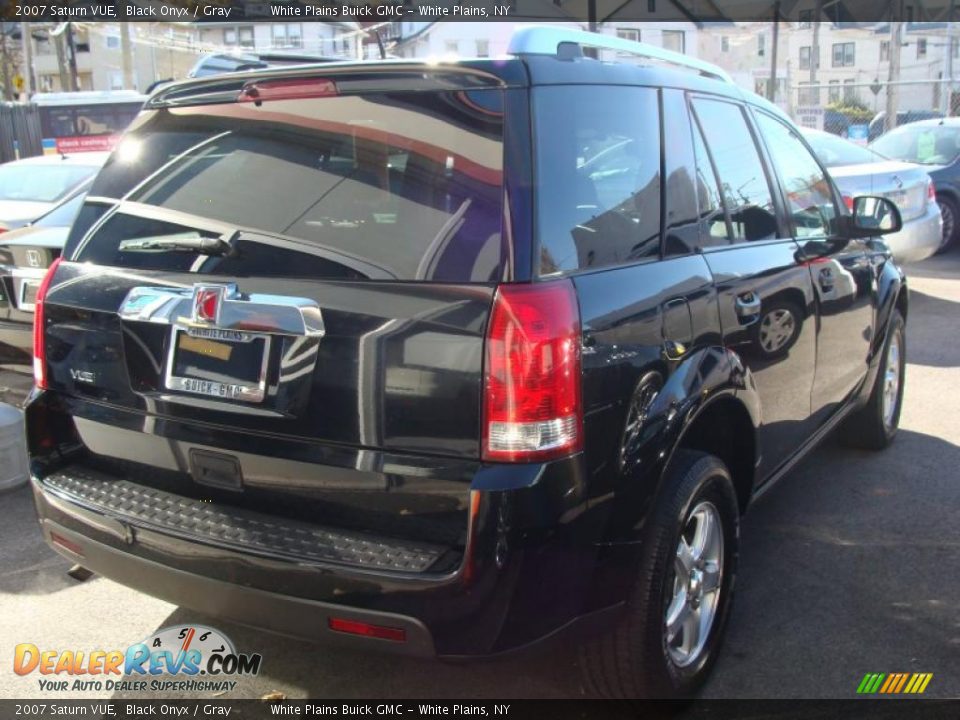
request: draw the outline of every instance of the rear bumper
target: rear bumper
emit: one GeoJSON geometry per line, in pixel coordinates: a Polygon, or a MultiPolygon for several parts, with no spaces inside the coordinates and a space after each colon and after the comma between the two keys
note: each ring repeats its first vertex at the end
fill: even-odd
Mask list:
{"type": "MultiPolygon", "coordinates": [[[[334,641],[416,656],[475,657],[497,655],[531,645],[577,624],[587,607],[596,608],[588,599],[597,559],[596,535],[586,508],[583,460],[580,456],[536,466],[479,466],[462,491],[470,500],[466,545],[452,555],[458,559],[409,569],[358,562],[348,537],[344,557],[325,555],[330,546],[307,549],[283,542],[247,543],[232,532],[249,533],[256,513],[213,502],[211,513],[236,512],[237,522],[216,533],[197,519],[201,515],[195,506],[150,488],[151,482],[133,472],[104,476],[98,495],[55,480],[88,467],[82,453],[74,459],[51,461],[41,446],[51,429],[70,419],[47,405],[50,393],[35,393],[26,409],[33,492],[43,532],[54,550],[105,577],[191,609],[282,634],[324,642],[334,641]],[[405,642],[354,637],[330,630],[328,623],[334,617],[405,630],[405,642]],[[131,500],[129,485],[143,482],[140,496],[157,508],[155,517],[131,500]],[[163,513],[178,517],[163,522],[163,513]],[[54,533],[68,542],[53,542],[54,533]]],[[[303,523],[286,526],[280,516],[269,516],[282,531],[304,537],[303,523]]],[[[381,533],[394,556],[411,548],[381,533]]],[[[151,436],[144,434],[137,452],[146,461],[151,436]]],[[[311,472],[319,479],[336,470],[318,463],[311,472]]],[[[133,437],[118,429],[118,438],[130,447],[133,437]]],[[[168,436],[168,447],[180,447],[168,436]]]]}
{"type": "Polygon", "coordinates": [[[939,249],[942,238],[942,221],[938,204],[930,202],[924,215],[906,222],[898,233],[884,236],[883,240],[890,249],[897,261],[903,263],[919,261],[931,256],[939,249]]]}
{"type": "MultiPolygon", "coordinates": [[[[327,643],[372,646],[379,650],[421,657],[433,657],[436,653],[430,631],[419,620],[397,614],[358,609],[247,587],[202,576],[142,558],[98,541],[44,518],[41,525],[45,539],[59,553],[98,574],[159,598],[217,617],[292,637],[313,639],[327,643]],[[353,636],[331,630],[328,623],[331,616],[344,619],[404,630],[405,642],[353,636]],[[82,556],[74,554],[53,540],[54,535],[82,548],[82,556]]],[[[41,493],[38,499],[38,506],[46,502],[41,493]]]]}

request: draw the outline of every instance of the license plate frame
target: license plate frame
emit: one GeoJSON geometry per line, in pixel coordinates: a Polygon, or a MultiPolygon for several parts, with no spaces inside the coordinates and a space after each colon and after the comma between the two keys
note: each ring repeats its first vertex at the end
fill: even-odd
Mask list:
{"type": "Polygon", "coordinates": [[[272,338],[269,334],[255,333],[214,328],[192,327],[174,325],[171,331],[169,347],[164,374],[164,386],[166,390],[219,400],[237,401],[249,404],[260,403],[265,399],[272,338]],[[262,356],[256,371],[257,375],[253,381],[237,378],[237,382],[224,382],[217,380],[183,376],[175,374],[177,353],[181,346],[182,336],[232,345],[263,340],[262,356]]]}

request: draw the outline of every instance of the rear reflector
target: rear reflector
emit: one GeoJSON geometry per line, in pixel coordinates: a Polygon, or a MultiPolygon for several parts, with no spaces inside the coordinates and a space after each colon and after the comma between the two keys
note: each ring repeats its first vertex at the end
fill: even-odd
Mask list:
{"type": "Polygon", "coordinates": [[[253,81],[246,83],[241,90],[238,98],[238,102],[256,102],[313,98],[336,96],[338,92],[334,82],[326,79],[306,78],[291,78],[293,79],[253,81]]]}
{"type": "Polygon", "coordinates": [[[328,622],[329,628],[333,631],[373,638],[405,643],[406,637],[405,629],[382,626],[340,618],[329,617],[328,622]]]}
{"type": "Polygon", "coordinates": [[[57,257],[49,267],[36,292],[34,308],[33,351],[33,360],[34,380],[37,388],[44,390],[47,386],[45,340],[45,299],[52,280],[62,259],[57,257]]]}
{"type": "Polygon", "coordinates": [[[550,282],[499,286],[496,294],[486,337],[483,436],[483,459],[493,461],[518,462],[543,461],[572,454],[582,449],[583,425],[580,384],[580,322],[577,301],[572,283],[568,279],[550,282]]]}
{"type": "Polygon", "coordinates": [[[55,545],[60,547],[77,556],[84,557],[82,549],[80,545],[56,533],[52,532],[50,534],[51,542],[55,545]]]}
{"type": "Polygon", "coordinates": [[[932,180],[928,180],[927,191],[927,198],[928,202],[936,201],[936,194],[934,182],[932,180]]]}

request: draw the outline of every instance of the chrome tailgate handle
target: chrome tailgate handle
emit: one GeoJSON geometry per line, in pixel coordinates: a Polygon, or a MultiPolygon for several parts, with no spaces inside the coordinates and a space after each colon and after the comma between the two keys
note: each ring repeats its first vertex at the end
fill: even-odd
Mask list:
{"type": "Polygon", "coordinates": [[[318,303],[307,298],[262,294],[241,294],[234,283],[221,284],[196,284],[193,288],[135,287],[128,292],[119,310],[120,319],[127,320],[199,328],[213,328],[243,332],[321,338],[325,333],[323,318],[318,303]]]}

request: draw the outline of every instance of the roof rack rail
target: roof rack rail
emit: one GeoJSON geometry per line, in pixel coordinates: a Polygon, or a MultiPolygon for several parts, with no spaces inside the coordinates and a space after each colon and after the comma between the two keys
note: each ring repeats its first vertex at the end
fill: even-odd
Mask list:
{"type": "Polygon", "coordinates": [[[725,70],[713,64],[672,51],[647,44],[586,31],[542,26],[528,26],[517,29],[512,36],[507,53],[514,55],[541,54],[570,57],[563,49],[563,45],[571,45],[613,50],[695,70],[700,73],[732,84],[733,80],[725,70]]]}

